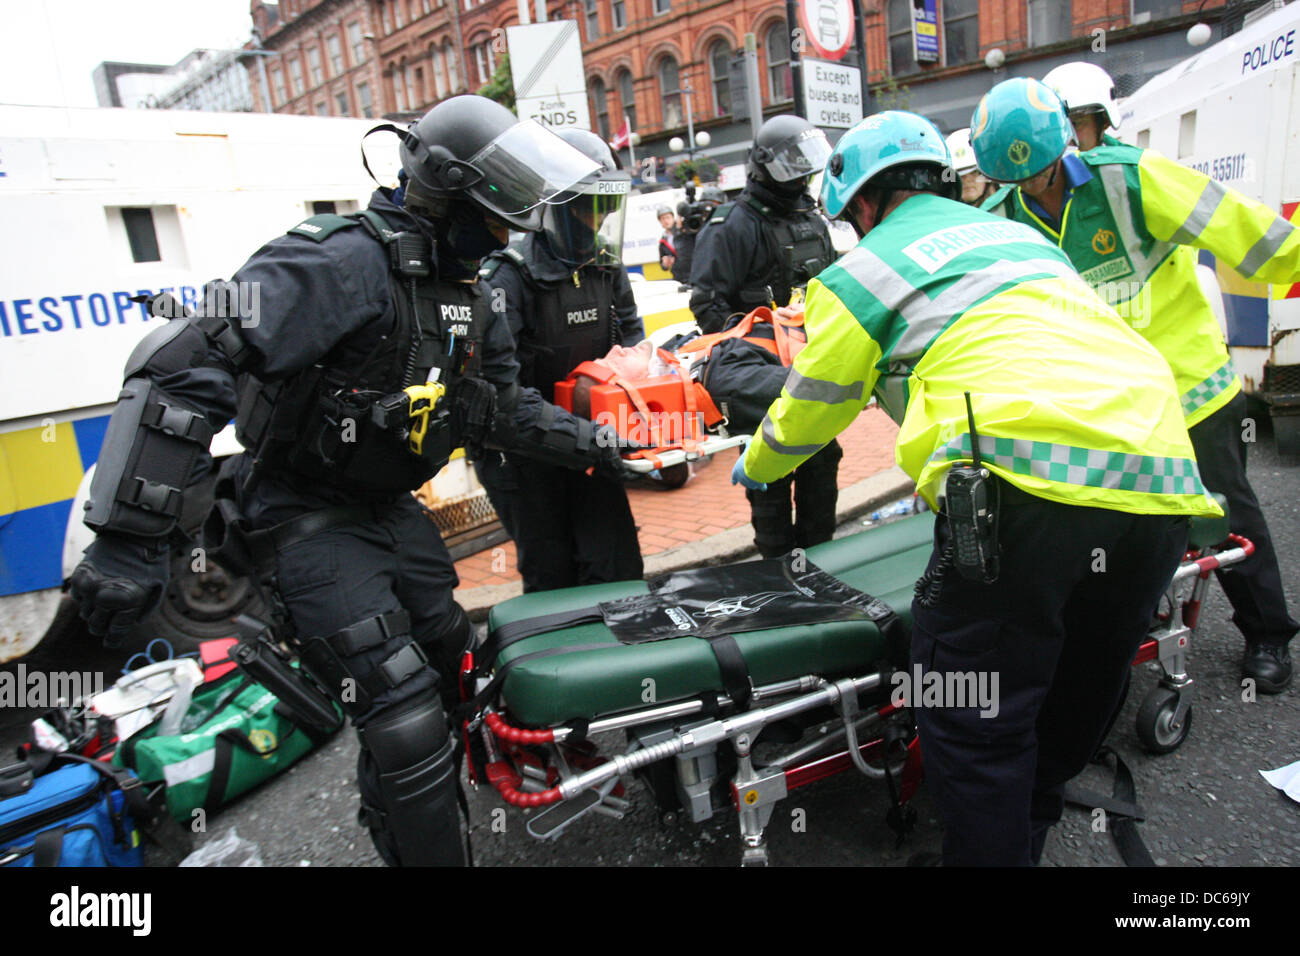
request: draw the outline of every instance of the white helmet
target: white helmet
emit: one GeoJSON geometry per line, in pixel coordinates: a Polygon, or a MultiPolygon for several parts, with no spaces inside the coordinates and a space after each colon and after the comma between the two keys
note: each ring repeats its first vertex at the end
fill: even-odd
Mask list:
{"type": "Polygon", "coordinates": [[[1065,104],[1068,112],[1074,112],[1092,107],[1105,113],[1109,126],[1117,129],[1119,125],[1120,114],[1116,104],[1114,82],[1108,72],[1095,64],[1079,61],[1057,66],[1043,78],[1043,83],[1053,90],[1065,104]]]}
{"type": "Polygon", "coordinates": [[[971,131],[969,127],[954,131],[946,138],[946,142],[955,172],[960,176],[977,169],[977,161],[971,142],[971,131]]]}

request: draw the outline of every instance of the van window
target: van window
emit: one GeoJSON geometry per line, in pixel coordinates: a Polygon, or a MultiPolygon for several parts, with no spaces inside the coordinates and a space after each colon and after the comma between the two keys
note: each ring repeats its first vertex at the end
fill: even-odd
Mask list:
{"type": "Polygon", "coordinates": [[[1182,159],[1192,155],[1195,151],[1196,117],[1196,110],[1181,115],[1180,122],[1177,158],[1182,159]]]}
{"type": "Polygon", "coordinates": [[[1141,149],[1146,149],[1150,148],[1150,129],[1143,129],[1136,134],[1136,146],[1141,149]]]}
{"type": "Polygon", "coordinates": [[[121,213],[133,261],[138,262],[159,262],[161,257],[151,208],[144,208],[122,208],[121,213]]]}
{"type": "Polygon", "coordinates": [[[306,205],[310,215],[332,214],[345,215],[358,211],[358,203],[354,200],[320,200],[318,201],[308,201],[306,205]]]}

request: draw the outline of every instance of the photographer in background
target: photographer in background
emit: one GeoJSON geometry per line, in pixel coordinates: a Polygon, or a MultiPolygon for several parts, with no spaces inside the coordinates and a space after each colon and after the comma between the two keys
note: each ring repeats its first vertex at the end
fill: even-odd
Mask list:
{"type": "Polygon", "coordinates": [[[675,244],[676,258],[671,270],[673,278],[683,285],[688,285],[696,242],[699,234],[712,216],[715,209],[726,201],[725,193],[717,186],[704,187],[696,200],[696,188],[693,183],[685,186],[687,199],[677,207],[680,224],[675,244]]]}

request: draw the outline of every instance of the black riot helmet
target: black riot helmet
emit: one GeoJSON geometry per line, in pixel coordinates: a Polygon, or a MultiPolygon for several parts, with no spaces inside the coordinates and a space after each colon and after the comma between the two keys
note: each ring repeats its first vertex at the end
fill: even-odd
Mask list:
{"type": "Polygon", "coordinates": [[[832,149],[823,131],[805,119],[792,114],[772,117],[763,124],[748,155],[747,171],[751,179],[779,193],[796,195],[805,189],[809,177],[823,169],[832,149]]]}
{"type": "Polygon", "coordinates": [[[552,251],[561,262],[574,269],[593,262],[598,265],[621,265],[625,207],[630,190],[630,176],[620,168],[608,145],[596,134],[583,129],[567,128],[556,131],[557,135],[599,166],[598,172],[556,195],[544,208],[542,219],[544,233],[552,251]]]}
{"type": "Polygon", "coordinates": [[[401,136],[400,160],[407,179],[405,191],[407,205],[426,208],[436,213],[450,200],[471,199],[483,212],[516,228],[532,232],[541,228],[541,206],[579,181],[596,173],[598,165],[534,121],[520,122],[507,107],[481,96],[460,95],[441,102],[404,132],[388,125],[401,136]]]}

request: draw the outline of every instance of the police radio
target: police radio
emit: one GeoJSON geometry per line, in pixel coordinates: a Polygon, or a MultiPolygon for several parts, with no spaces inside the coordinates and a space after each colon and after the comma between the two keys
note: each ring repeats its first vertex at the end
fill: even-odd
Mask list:
{"type": "Polygon", "coordinates": [[[963,578],[988,584],[996,581],[999,573],[999,560],[997,536],[998,485],[991,473],[982,466],[979,437],[975,427],[970,392],[965,392],[972,447],[973,464],[953,466],[946,479],[944,512],[948,519],[953,539],[953,562],[963,578]]]}

